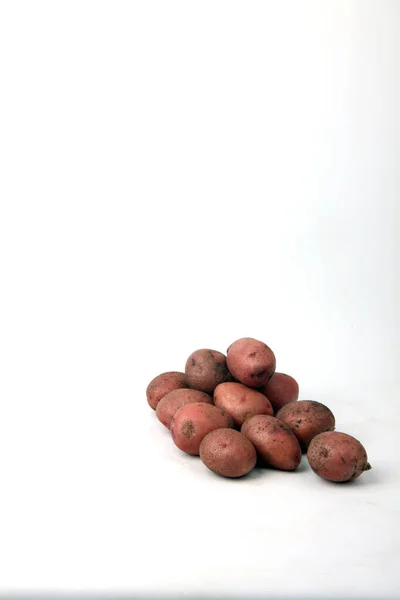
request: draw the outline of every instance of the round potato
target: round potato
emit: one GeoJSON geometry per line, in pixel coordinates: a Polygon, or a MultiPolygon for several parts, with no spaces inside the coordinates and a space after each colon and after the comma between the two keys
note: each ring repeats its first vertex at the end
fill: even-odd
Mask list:
{"type": "Polygon", "coordinates": [[[230,428],[221,428],[208,433],[201,442],[199,451],[202,462],[212,471],[222,476],[235,478],[243,476],[249,473],[255,466],[257,459],[257,453],[252,443],[240,432],[230,428]]]}
{"type": "Polygon", "coordinates": [[[319,402],[303,400],[288,404],[281,408],[275,416],[289,426],[298,440],[303,450],[307,449],[310,442],[317,434],[327,431],[333,431],[335,428],[335,418],[329,408],[319,402]]]}
{"type": "Polygon", "coordinates": [[[185,370],[186,380],[188,387],[202,391],[209,394],[212,394],[217,385],[223,382],[232,380],[233,378],[228,369],[226,361],[226,356],[220,352],[208,349],[201,349],[192,353],[189,357],[186,362],[185,370]]]}
{"type": "Polygon", "coordinates": [[[161,423],[170,429],[172,419],[176,412],[184,405],[196,402],[202,402],[212,404],[213,400],[211,396],[203,392],[187,388],[183,388],[175,390],[165,395],[159,402],[156,409],[156,414],[161,423]]]}
{"type": "Polygon", "coordinates": [[[275,412],[279,411],[284,405],[298,400],[299,392],[299,386],[296,380],[292,377],[283,373],[275,372],[267,382],[260,390],[269,400],[275,412]]]}
{"type": "Polygon", "coordinates": [[[273,415],[273,410],[269,399],[261,393],[240,383],[232,382],[228,382],[218,385],[214,391],[214,404],[228,413],[233,419],[236,426],[241,427],[246,419],[254,415],[261,414],[273,415]]]}
{"type": "Polygon", "coordinates": [[[241,432],[250,440],[255,447],[258,454],[263,462],[276,468],[283,470],[293,470],[301,463],[301,449],[298,441],[288,426],[275,417],[266,415],[256,415],[246,420],[241,428],[241,432]]]}
{"type": "Polygon", "coordinates": [[[321,433],[314,437],[310,443],[307,454],[308,462],[315,473],[320,477],[333,482],[343,482],[352,480],[358,477],[365,471],[371,469],[371,465],[369,464],[366,451],[362,444],[355,438],[347,434],[333,431],[321,433]]]}
{"type": "Polygon", "coordinates": [[[185,374],[181,372],[165,372],[154,378],[149,384],[146,390],[147,401],[151,408],[156,409],[158,403],[164,395],[176,389],[187,387],[185,374]]]}
{"type": "Polygon", "coordinates": [[[227,354],[227,364],[230,371],[235,379],[245,385],[252,388],[257,388],[265,385],[275,371],[276,361],[274,353],[267,345],[260,341],[250,338],[241,338],[233,343],[228,349],[227,354]]]}
{"type": "Polygon", "coordinates": [[[175,414],[172,420],[170,428],[173,440],[177,447],[189,454],[198,455],[200,443],[207,434],[215,429],[224,428],[229,428],[234,426],[232,418],[226,413],[217,407],[206,403],[198,402],[187,404],[180,408],[175,414]]]}

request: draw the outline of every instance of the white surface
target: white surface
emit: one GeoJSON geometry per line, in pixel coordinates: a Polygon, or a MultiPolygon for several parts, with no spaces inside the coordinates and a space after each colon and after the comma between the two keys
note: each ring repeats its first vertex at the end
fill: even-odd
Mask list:
{"type": "Polygon", "coordinates": [[[97,590],[256,595],[398,597],[400,553],[398,432],[399,428],[399,340],[396,197],[399,189],[399,41],[399,2],[374,2],[36,2],[0,4],[0,166],[0,590],[97,590]],[[301,397],[324,401],[336,413],[338,429],[351,433],[365,443],[373,469],[351,485],[329,485],[313,475],[304,462],[297,473],[263,472],[237,482],[215,477],[197,460],[180,454],[147,405],[144,391],[149,380],[161,371],[182,368],[189,353],[200,346],[221,349],[243,334],[262,338],[275,349],[279,369],[293,374],[301,384],[301,397]]]}

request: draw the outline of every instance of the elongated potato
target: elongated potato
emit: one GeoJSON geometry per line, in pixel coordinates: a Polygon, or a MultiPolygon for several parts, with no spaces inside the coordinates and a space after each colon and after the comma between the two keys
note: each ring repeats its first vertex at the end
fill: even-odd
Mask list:
{"type": "Polygon", "coordinates": [[[343,482],[352,480],[358,477],[365,471],[371,469],[365,448],[358,440],[348,434],[332,431],[321,433],[314,437],[310,443],[307,454],[308,462],[315,473],[322,478],[334,482],[343,482]]]}
{"type": "Polygon", "coordinates": [[[218,474],[227,477],[240,477],[249,473],[255,466],[257,459],[256,450],[250,441],[241,433],[231,428],[221,428],[208,433],[203,439],[200,445],[200,457],[202,461],[209,469],[218,474]]]}
{"type": "Polygon", "coordinates": [[[219,384],[214,391],[214,404],[228,413],[233,419],[235,424],[240,428],[247,418],[257,414],[262,414],[273,415],[273,410],[270,401],[261,393],[256,390],[239,383],[233,382],[219,384]]]}
{"type": "Polygon", "coordinates": [[[263,462],[276,468],[284,470],[293,470],[301,463],[301,449],[299,443],[289,427],[277,418],[266,415],[256,415],[246,420],[241,428],[241,432],[251,441],[263,462]]]}
{"type": "Polygon", "coordinates": [[[263,386],[275,371],[276,361],[273,351],[264,343],[253,338],[242,338],[232,343],[227,352],[227,365],[234,378],[238,381],[249,387],[256,388],[263,386]]]}
{"type": "Polygon", "coordinates": [[[177,411],[184,405],[196,402],[202,402],[212,404],[213,400],[211,396],[203,392],[187,388],[183,388],[174,390],[165,395],[159,402],[156,409],[156,414],[161,423],[170,429],[172,419],[177,411]]]}
{"type": "Polygon", "coordinates": [[[275,416],[282,420],[285,424],[289,426],[298,440],[303,450],[307,449],[310,442],[315,436],[322,432],[335,430],[335,418],[329,408],[319,402],[303,400],[288,404],[281,408],[275,416]]]}
{"type": "Polygon", "coordinates": [[[207,434],[215,429],[224,428],[229,428],[234,426],[232,418],[226,413],[216,406],[200,402],[183,405],[175,414],[172,420],[170,429],[173,440],[177,447],[189,454],[198,455],[200,443],[207,434]]]}
{"type": "Polygon", "coordinates": [[[165,372],[154,378],[149,384],[146,390],[146,393],[148,404],[155,410],[159,401],[160,401],[162,397],[173,390],[187,387],[185,374],[181,372],[165,372]]]}
{"type": "Polygon", "coordinates": [[[270,401],[275,413],[287,404],[298,400],[299,392],[299,386],[296,380],[292,377],[283,373],[275,372],[267,382],[260,390],[270,401]]]}

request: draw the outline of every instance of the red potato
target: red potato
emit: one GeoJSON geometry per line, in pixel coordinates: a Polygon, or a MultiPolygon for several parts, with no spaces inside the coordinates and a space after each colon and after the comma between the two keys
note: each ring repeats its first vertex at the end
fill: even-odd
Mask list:
{"type": "Polygon", "coordinates": [[[198,455],[200,443],[207,434],[215,429],[224,428],[232,428],[234,425],[232,418],[226,413],[216,406],[200,402],[187,404],[180,408],[175,414],[172,420],[170,429],[173,440],[177,447],[189,454],[198,455]]]}
{"type": "Polygon", "coordinates": [[[223,382],[232,380],[233,378],[228,369],[226,361],[226,356],[220,352],[208,349],[201,349],[192,353],[187,360],[185,367],[186,380],[188,387],[202,391],[209,394],[212,394],[217,385],[223,382]]]}
{"type": "Polygon", "coordinates": [[[165,395],[159,402],[156,409],[156,414],[161,423],[170,429],[172,419],[177,411],[184,405],[196,402],[202,402],[212,404],[213,400],[211,396],[203,392],[187,388],[183,388],[175,390],[165,395]]]}
{"type": "Polygon", "coordinates": [[[299,386],[296,380],[292,377],[283,373],[275,372],[267,382],[260,390],[270,401],[275,412],[279,411],[284,405],[298,400],[299,392],[299,386]]]}
{"type": "Polygon", "coordinates": [[[273,410],[270,401],[261,393],[240,383],[232,382],[228,382],[219,384],[214,391],[214,404],[228,413],[233,419],[236,426],[241,427],[246,419],[254,415],[261,414],[273,415],[273,410]]]}
{"type": "Polygon", "coordinates": [[[227,354],[227,363],[229,370],[237,381],[251,388],[257,388],[265,385],[275,371],[276,361],[274,353],[267,345],[260,341],[250,338],[241,338],[233,343],[228,349],[227,354]]]}
{"type": "Polygon", "coordinates": [[[303,400],[288,404],[281,408],[275,416],[282,420],[293,432],[299,441],[302,449],[306,450],[311,440],[317,435],[322,432],[335,430],[335,418],[329,408],[319,402],[303,400]]]}
{"type": "Polygon", "coordinates": [[[319,433],[311,442],[308,449],[307,456],[310,466],[317,475],[329,481],[336,482],[343,482],[352,480],[358,477],[365,471],[371,469],[365,448],[358,440],[348,434],[332,431],[319,433]]]}
{"type": "Polygon", "coordinates": [[[202,462],[212,471],[222,476],[235,478],[243,476],[249,473],[255,466],[257,459],[257,454],[255,449],[251,442],[241,433],[231,428],[221,428],[208,433],[201,442],[199,451],[202,462]]]}
{"type": "Polygon", "coordinates": [[[165,372],[154,378],[149,384],[146,390],[147,401],[151,408],[156,409],[158,403],[164,395],[176,389],[187,387],[185,374],[181,372],[165,372]]]}
{"type": "Polygon", "coordinates": [[[276,468],[283,470],[293,470],[301,463],[301,449],[298,441],[290,429],[281,421],[274,417],[266,415],[257,415],[247,419],[241,428],[241,432],[251,441],[263,462],[276,468]]]}

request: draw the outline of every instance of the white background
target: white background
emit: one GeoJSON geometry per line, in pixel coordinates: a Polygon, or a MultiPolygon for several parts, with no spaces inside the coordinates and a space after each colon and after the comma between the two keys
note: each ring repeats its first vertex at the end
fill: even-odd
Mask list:
{"type": "Polygon", "coordinates": [[[155,2],[4,2],[0,3],[0,593],[40,590],[212,594],[398,597],[400,589],[399,354],[398,236],[399,148],[399,1],[188,1],[155,2]],[[217,478],[196,459],[179,453],[146,403],[145,387],[161,371],[182,369],[188,354],[200,347],[224,350],[234,339],[246,335],[262,339],[276,351],[279,369],[293,374],[300,381],[301,397],[324,401],[336,414],[337,429],[352,434],[365,444],[373,469],[350,485],[331,485],[315,477],[304,460],[297,473],[258,472],[238,482],[217,478]]]}

